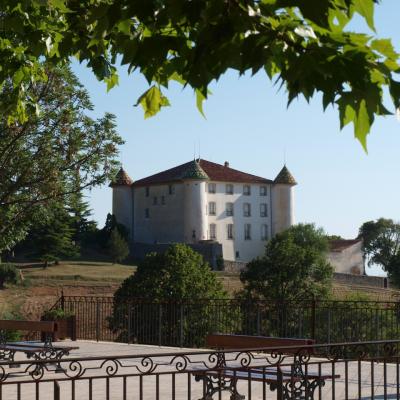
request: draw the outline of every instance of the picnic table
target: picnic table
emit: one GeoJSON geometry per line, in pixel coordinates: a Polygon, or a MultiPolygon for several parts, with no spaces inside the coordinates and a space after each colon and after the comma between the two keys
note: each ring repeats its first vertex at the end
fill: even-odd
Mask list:
{"type": "Polygon", "coordinates": [[[10,366],[18,367],[18,363],[15,360],[15,353],[24,353],[28,359],[39,360],[54,360],[58,361],[57,366],[57,370],[62,370],[60,363],[63,357],[69,354],[71,350],[80,348],[76,346],[62,346],[54,345],[52,339],[53,333],[57,331],[57,323],[53,321],[30,321],[8,320],[0,320],[0,360],[11,362],[10,366]],[[23,331],[31,333],[35,332],[39,332],[43,334],[45,339],[43,343],[39,342],[11,342],[7,340],[7,331],[23,331]]]}
{"type": "MultiPolygon", "coordinates": [[[[307,371],[303,371],[301,363],[295,356],[293,364],[282,368],[279,364],[265,367],[259,366],[241,368],[227,367],[225,361],[225,353],[221,353],[220,369],[211,370],[200,370],[192,372],[196,380],[203,380],[205,388],[203,397],[199,400],[213,400],[213,396],[223,391],[228,391],[231,395],[231,400],[244,400],[245,396],[239,393],[237,389],[237,384],[239,380],[255,381],[267,384],[272,391],[277,390],[277,400],[301,399],[310,400],[314,399],[314,395],[316,388],[324,386],[326,381],[341,377],[339,375],[319,374],[307,371]]],[[[308,346],[315,344],[315,340],[307,339],[277,338],[259,336],[214,334],[207,336],[206,341],[207,346],[221,350],[229,350],[273,348],[289,347],[281,351],[286,355],[296,356],[301,350],[304,356],[304,351],[301,346],[308,346]]],[[[312,354],[313,347],[305,347],[305,353],[312,354]]]]}

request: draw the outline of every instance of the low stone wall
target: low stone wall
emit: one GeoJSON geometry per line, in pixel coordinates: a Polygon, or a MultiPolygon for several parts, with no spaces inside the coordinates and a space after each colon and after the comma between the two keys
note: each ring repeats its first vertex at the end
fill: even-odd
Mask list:
{"type": "Polygon", "coordinates": [[[241,273],[239,272],[246,268],[247,264],[243,262],[239,262],[233,261],[224,260],[224,266],[223,271],[231,273],[241,273]]]}
{"type": "Polygon", "coordinates": [[[335,282],[344,284],[348,285],[361,286],[365,286],[383,288],[388,288],[388,282],[387,278],[383,277],[373,276],[361,275],[357,275],[341,273],[334,273],[334,278],[335,282]]]}

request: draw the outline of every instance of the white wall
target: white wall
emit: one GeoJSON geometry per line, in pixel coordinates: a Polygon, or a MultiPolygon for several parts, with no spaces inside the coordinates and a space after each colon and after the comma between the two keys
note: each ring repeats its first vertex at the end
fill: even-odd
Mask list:
{"type": "Polygon", "coordinates": [[[272,210],[273,214],[272,219],[272,231],[273,235],[287,229],[295,223],[294,218],[294,197],[293,188],[291,185],[281,184],[275,184],[272,190],[272,210]]]}
{"type": "Polygon", "coordinates": [[[251,184],[251,196],[243,195],[243,184],[238,183],[234,183],[234,193],[231,195],[225,193],[226,183],[216,182],[216,194],[207,193],[207,204],[211,201],[216,202],[216,216],[207,215],[208,222],[207,227],[212,223],[217,224],[217,241],[221,243],[223,248],[224,259],[232,261],[240,261],[247,262],[264,253],[266,241],[261,240],[261,224],[267,224],[269,231],[269,239],[271,236],[271,186],[267,184],[267,196],[260,196],[260,185],[251,184]],[[251,224],[251,240],[244,240],[244,225],[247,223],[251,224]],[[243,217],[243,203],[251,203],[251,217],[243,217]],[[234,240],[227,239],[227,224],[234,223],[234,240]],[[225,211],[227,202],[232,202],[234,205],[234,213],[233,217],[227,216],[225,211]],[[260,218],[260,203],[267,203],[268,216],[260,218]],[[239,253],[239,258],[235,258],[237,250],[239,253]]]}
{"type": "Polygon", "coordinates": [[[328,254],[328,260],[334,268],[334,272],[340,273],[353,274],[361,275],[364,274],[364,261],[362,255],[362,243],[361,241],[341,251],[333,251],[328,254]]]}
{"type": "Polygon", "coordinates": [[[114,186],[112,189],[113,196],[112,203],[112,213],[116,218],[117,222],[125,226],[129,230],[129,234],[132,239],[133,235],[133,223],[132,218],[133,214],[132,199],[132,188],[129,186],[114,186]]]}
{"type": "Polygon", "coordinates": [[[146,197],[146,187],[138,187],[134,189],[134,195],[135,241],[143,243],[159,243],[184,242],[184,215],[183,211],[184,203],[184,187],[182,183],[174,183],[175,193],[170,195],[168,191],[168,185],[155,185],[149,187],[150,192],[148,197],[146,197]],[[150,213],[150,218],[145,218],[145,209],[148,208],[150,213]],[[161,196],[165,196],[165,205],[161,205],[161,196]],[[152,204],[155,196],[158,200],[157,205],[152,204]]]}
{"type": "Polygon", "coordinates": [[[207,240],[206,200],[207,195],[206,192],[206,182],[202,180],[191,180],[183,182],[184,190],[184,243],[196,243],[200,240],[207,240]]]}

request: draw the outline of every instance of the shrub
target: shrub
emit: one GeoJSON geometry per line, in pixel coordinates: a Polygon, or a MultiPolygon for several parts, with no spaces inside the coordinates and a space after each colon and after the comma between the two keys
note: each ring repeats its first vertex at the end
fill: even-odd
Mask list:
{"type": "Polygon", "coordinates": [[[108,242],[108,250],[113,262],[114,263],[123,261],[129,254],[129,247],[127,242],[122,236],[116,228],[111,233],[110,238],[108,242]]]}
{"type": "Polygon", "coordinates": [[[223,327],[216,327],[215,310],[205,299],[222,299],[227,297],[221,285],[207,263],[203,260],[202,256],[184,244],[176,244],[169,247],[165,253],[149,253],[138,266],[136,273],[125,280],[114,295],[114,307],[112,316],[109,321],[109,325],[112,330],[119,333],[119,339],[125,341],[134,341],[158,344],[161,337],[163,344],[174,345],[192,344],[199,346],[203,344],[205,335],[211,331],[223,330],[223,327]]]}
{"type": "Polygon", "coordinates": [[[15,266],[14,264],[8,263],[2,263],[4,264],[0,264],[0,289],[4,288],[5,283],[10,283],[14,284],[18,282],[19,271],[18,270],[15,266]]]}
{"type": "Polygon", "coordinates": [[[74,313],[69,311],[66,311],[60,308],[55,308],[57,309],[46,310],[42,317],[42,320],[49,321],[54,321],[62,319],[68,318],[74,315],[74,313]]]}

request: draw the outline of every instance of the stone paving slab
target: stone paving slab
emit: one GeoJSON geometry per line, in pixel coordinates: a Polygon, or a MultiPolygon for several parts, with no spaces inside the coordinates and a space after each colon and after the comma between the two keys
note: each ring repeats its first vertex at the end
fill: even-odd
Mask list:
{"type": "MultiPolygon", "coordinates": [[[[89,400],[89,385],[92,385],[92,400],[124,400],[124,383],[125,387],[126,399],[133,400],[153,400],[158,398],[164,400],[174,399],[179,400],[197,400],[202,397],[203,387],[202,382],[197,382],[192,374],[186,373],[170,374],[177,369],[170,367],[171,357],[166,357],[162,354],[193,352],[193,349],[163,347],[143,345],[85,341],[71,342],[66,341],[64,345],[77,345],[80,349],[72,351],[69,357],[77,358],[115,356],[130,356],[134,358],[121,361],[124,366],[117,373],[132,374],[137,373],[138,369],[148,367],[140,364],[140,359],[134,359],[139,355],[148,354],[157,362],[163,364],[156,372],[166,372],[160,375],[131,376],[126,378],[116,376],[108,379],[99,376],[105,376],[105,368],[114,366],[111,362],[105,365],[100,370],[98,361],[85,362],[84,366],[89,369],[84,376],[93,378],[74,382],[61,380],[66,377],[63,373],[47,372],[44,378],[54,379],[55,375],[60,381],[61,396],[59,400],[89,400]]],[[[365,400],[374,398],[378,400],[399,398],[396,385],[398,370],[394,364],[382,364],[367,362],[351,362],[347,363],[348,378],[347,397],[345,381],[346,371],[344,362],[339,362],[334,364],[330,363],[323,364],[321,374],[340,375],[334,382],[328,380],[321,390],[321,399],[360,399],[365,400]],[[384,383],[385,369],[386,371],[386,386],[384,383]]],[[[54,400],[54,382],[42,382],[38,384],[31,382],[18,385],[3,385],[0,389],[1,393],[0,400],[54,400]]],[[[262,383],[240,380],[237,386],[238,392],[245,395],[248,400],[250,390],[252,399],[263,399],[264,388],[262,383]]],[[[198,368],[206,361],[207,355],[191,356],[191,360],[198,361],[198,368]]],[[[265,385],[265,399],[276,399],[276,392],[272,391],[265,385]]],[[[29,379],[26,375],[17,375],[11,380],[18,381],[29,379]]],[[[225,400],[230,398],[228,393],[222,393],[220,399],[225,400]]],[[[309,372],[317,372],[317,368],[310,365],[309,372]]],[[[15,359],[23,361],[25,357],[19,354],[15,359]]],[[[13,372],[19,372],[23,368],[15,368],[13,372]]],[[[318,388],[314,399],[319,399],[318,388]]],[[[219,399],[218,392],[213,398],[219,399]]]]}

